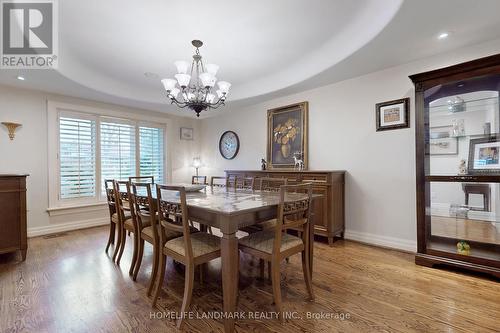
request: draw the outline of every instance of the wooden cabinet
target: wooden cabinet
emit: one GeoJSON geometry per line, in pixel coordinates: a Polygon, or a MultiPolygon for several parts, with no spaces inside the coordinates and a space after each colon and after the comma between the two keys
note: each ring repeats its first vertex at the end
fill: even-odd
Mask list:
{"type": "Polygon", "coordinates": [[[27,248],[27,228],[26,205],[26,179],[27,175],[0,175],[0,253],[14,252],[20,249],[23,261],[25,260],[27,248]]]}
{"type": "Polygon", "coordinates": [[[287,171],[270,170],[262,171],[240,170],[226,170],[226,176],[234,175],[240,177],[268,177],[287,178],[289,184],[295,184],[308,182],[313,183],[313,192],[322,195],[321,199],[314,200],[313,207],[315,230],[315,234],[320,236],[327,237],[330,245],[332,244],[335,236],[343,238],[345,226],[344,199],[344,191],[345,171],[287,171]]]}
{"type": "Polygon", "coordinates": [[[415,85],[416,127],[416,175],[417,241],[418,249],[415,259],[416,263],[424,266],[448,265],[492,274],[500,278],[500,168],[499,164],[500,138],[500,54],[464,63],[410,76],[415,85]]]}

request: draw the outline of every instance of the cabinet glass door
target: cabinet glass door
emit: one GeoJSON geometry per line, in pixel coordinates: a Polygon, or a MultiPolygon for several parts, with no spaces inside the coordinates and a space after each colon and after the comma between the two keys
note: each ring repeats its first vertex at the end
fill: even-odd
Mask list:
{"type": "Polygon", "coordinates": [[[426,120],[425,149],[426,205],[426,240],[428,252],[438,251],[473,262],[477,259],[500,261],[500,110],[499,105],[500,75],[487,75],[485,76],[449,83],[433,87],[424,91],[424,101],[426,120]]]}

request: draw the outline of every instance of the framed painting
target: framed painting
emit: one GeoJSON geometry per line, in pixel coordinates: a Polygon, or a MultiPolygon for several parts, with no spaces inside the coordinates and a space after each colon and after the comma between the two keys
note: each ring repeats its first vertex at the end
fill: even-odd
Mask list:
{"type": "Polygon", "coordinates": [[[487,137],[471,139],[469,145],[469,159],[468,170],[469,174],[500,174],[500,135],[493,135],[487,137]]]}
{"type": "Polygon", "coordinates": [[[400,99],[376,104],[376,131],[380,131],[404,128],[409,128],[409,98],[403,98],[405,99],[400,99]]]}
{"type": "Polygon", "coordinates": [[[301,170],[307,169],[308,159],[308,101],[268,110],[267,158],[269,169],[292,169],[296,167],[301,170]]]}
{"type": "Polygon", "coordinates": [[[183,140],[193,140],[194,138],[193,132],[193,128],[180,127],[180,139],[183,140]]]}
{"type": "Polygon", "coordinates": [[[458,155],[458,138],[452,136],[453,126],[449,126],[445,126],[431,127],[429,130],[429,155],[458,155]]]}

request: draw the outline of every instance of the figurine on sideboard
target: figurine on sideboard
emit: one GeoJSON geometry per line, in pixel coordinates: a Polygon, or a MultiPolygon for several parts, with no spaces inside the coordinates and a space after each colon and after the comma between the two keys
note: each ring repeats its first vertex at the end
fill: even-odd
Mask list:
{"type": "Polygon", "coordinates": [[[303,157],[303,153],[299,151],[298,151],[293,154],[294,162],[294,169],[300,171],[304,170],[304,164],[303,157]]]}
{"type": "Polygon", "coordinates": [[[261,170],[265,171],[267,168],[267,163],[265,159],[261,159],[261,170]]]}
{"type": "Polygon", "coordinates": [[[467,169],[466,162],[463,158],[461,161],[460,159],[459,168],[459,175],[466,175],[467,173],[467,169]]]}

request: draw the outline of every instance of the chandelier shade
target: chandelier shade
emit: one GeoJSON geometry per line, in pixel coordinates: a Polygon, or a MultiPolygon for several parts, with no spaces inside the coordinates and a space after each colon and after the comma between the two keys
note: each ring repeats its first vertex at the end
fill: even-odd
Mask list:
{"type": "Polygon", "coordinates": [[[231,84],[225,81],[218,81],[216,76],[220,66],[213,64],[208,64],[204,65],[199,49],[203,44],[200,40],[193,40],[192,45],[196,48],[192,63],[180,60],[174,63],[178,73],[174,75],[175,79],[170,78],[162,79],[161,81],[172,104],[176,104],[180,108],[187,108],[195,111],[198,118],[202,111],[209,109],[215,109],[223,105],[227,97],[231,84]],[[215,88],[217,82],[218,89],[215,88]]]}

